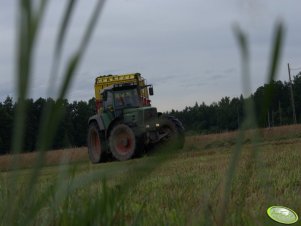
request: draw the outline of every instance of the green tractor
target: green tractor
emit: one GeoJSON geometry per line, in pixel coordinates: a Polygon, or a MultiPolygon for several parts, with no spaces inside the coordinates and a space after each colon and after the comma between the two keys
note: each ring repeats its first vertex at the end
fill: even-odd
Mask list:
{"type": "Polygon", "coordinates": [[[92,163],[98,163],[105,160],[107,156],[111,156],[120,161],[131,159],[132,157],[141,155],[147,147],[153,146],[160,143],[173,142],[176,148],[182,148],[184,144],[184,129],[182,124],[179,120],[172,116],[165,116],[157,111],[155,107],[149,105],[144,105],[141,100],[141,95],[142,89],[148,88],[149,95],[153,95],[153,88],[149,85],[142,86],[134,83],[120,83],[108,86],[102,89],[100,95],[102,99],[102,109],[95,115],[89,118],[88,143],[88,149],[89,157],[92,163]]]}

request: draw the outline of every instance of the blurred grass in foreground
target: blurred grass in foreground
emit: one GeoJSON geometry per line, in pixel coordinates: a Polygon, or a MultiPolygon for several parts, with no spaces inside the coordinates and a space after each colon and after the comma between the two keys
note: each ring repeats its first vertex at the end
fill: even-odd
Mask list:
{"type": "MultiPolygon", "coordinates": [[[[186,152],[174,153],[172,147],[160,147],[154,156],[119,163],[115,162],[93,166],[88,163],[78,164],[61,164],[60,166],[44,169],[46,150],[50,146],[63,111],[62,103],[74,74],[82,58],[104,2],[98,0],[81,43],[65,67],[62,83],[57,96],[58,100],[55,104],[46,106],[41,122],[38,145],[38,157],[32,164],[32,169],[20,171],[20,155],[14,155],[13,171],[0,174],[0,202],[7,204],[0,207],[1,221],[0,225],[265,225],[268,221],[265,214],[266,207],[279,203],[293,207],[298,213],[299,193],[299,182],[300,168],[289,169],[289,165],[296,165],[296,159],[300,158],[298,150],[299,144],[287,145],[280,150],[272,144],[259,152],[258,143],[260,139],[256,128],[250,139],[250,145],[246,147],[243,144],[246,129],[256,126],[252,101],[245,103],[246,119],[237,138],[229,150],[213,155],[202,153],[200,147],[196,147],[196,153],[191,156],[186,152]]],[[[28,89],[31,79],[33,60],[33,50],[48,1],[44,0],[39,1],[19,0],[17,82],[18,106],[15,121],[13,148],[14,153],[20,153],[22,150],[26,110],[25,100],[28,95],[28,89]]],[[[51,72],[51,76],[56,77],[66,34],[76,1],[68,0],[57,39],[51,72]]],[[[248,92],[250,81],[248,44],[246,36],[237,28],[235,32],[241,52],[244,90],[248,92]]],[[[282,44],[283,29],[281,24],[276,26],[275,40],[272,49],[270,71],[267,77],[269,82],[275,78],[282,44]]],[[[264,110],[262,116],[268,108],[274,90],[270,90],[263,101],[264,110]]],[[[67,163],[68,159],[61,158],[62,163],[67,163]]]]}
{"type": "MultiPolygon", "coordinates": [[[[182,151],[177,153],[170,159],[163,164],[157,165],[155,169],[142,177],[137,168],[142,170],[152,162],[162,161],[156,154],[142,158],[123,162],[110,162],[92,166],[88,161],[70,165],[54,165],[42,168],[37,183],[38,188],[34,199],[39,199],[44,195],[48,187],[52,189],[47,198],[47,202],[40,208],[33,221],[37,225],[44,221],[46,225],[60,225],[63,215],[67,224],[93,224],[89,221],[95,221],[97,225],[218,225],[219,207],[223,194],[224,181],[235,144],[230,145],[228,136],[207,135],[209,142],[213,147],[216,142],[224,141],[225,146],[203,148],[203,136],[191,137],[187,139],[187,144],[182,151]],[[139,183],[129,182],[131,188],[124,191],[124,181],[130,174],[132,178],[139,177],[139,183]],[[64,178],[65,193],[55,187],[60,178],[64,178]],[[196,148],[191,150],[192,145],[196,148]]],[[[273,133],[269,134],[267,129],[267,141],[259,142],[261,161],[261,166],[253,167],[254,173],[248,179],[248,187],[245,186],[245,176],[249,169],[249,161],[253,151],[252,143],[245,143],[242,147],[242,152],[233,181],[228,206],[228,212],[225,219],[224,225],[277,225],[270,221],[266,215],[266,207],[275,204],[288,205],[300,214],[300,179],[301,167],[298,163],[300,157],[301,139],[298,135],[301,131],[299,126],[294,133],[296,134],[281,140],[273,139],[273,133]],[[262,175],[266,175],[263,181],[262,175]],[[244,205],[240,204],[244,201],[244,205]]],[[[4,203],[8,191],[6,186],[12,178],[13,171],[1,172],[0,202],[4,203]]],[[[23,169],[19,172],[21,179],[17,186],[20,193],[24,192],[24,186],[31,173],[31,169],[23,169]]],[[[284,132],[292,130],[292,127],[274,129],[284,132]]],[[[3,204],[0,210],[6,209],[3,204]]]]}

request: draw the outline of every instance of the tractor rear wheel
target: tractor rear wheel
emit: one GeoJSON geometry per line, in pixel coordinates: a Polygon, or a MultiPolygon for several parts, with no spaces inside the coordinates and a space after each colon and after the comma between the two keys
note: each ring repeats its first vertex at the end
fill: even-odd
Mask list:
{"type": "Polygon", "coordinates": [[[174,149],[182,149],[184,145],[185,141],[184,129],[183,128],[179,120],[175,118],[170,116],[171,117],[162,117],[160,123],[159,135],[166,135],[162,138],[161,142],[167,144],[171,145],[174,149]]]}
{"type": "Polygon", "coordinates": [[[88,136],[88,152],[90,161],[95,164],[101,162],[105,152],[104,145],[104,140],[103,135],[99,130],[98,126],[96,123],[92,123],[89,125],[88,136]]]}
{"type": "Polygon", "coordinates": [[[135,153],[136,143],[136,138],[134,133],[132,129],[128,126],[124,124],[117,124],[112,130],[110,134],[109,140],[110,148],[112,154],[117,160],[122,161],[132,158],[135,153]]]}

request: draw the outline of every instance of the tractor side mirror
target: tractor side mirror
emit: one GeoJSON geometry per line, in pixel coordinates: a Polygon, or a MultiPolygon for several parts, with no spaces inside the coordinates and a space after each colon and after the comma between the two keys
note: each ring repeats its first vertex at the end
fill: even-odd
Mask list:
{"type": "Polygon", "coordinates": [[[149,88],[149,93],[151,96],[154,95],[153,87],[151,85],[149,88]]]}

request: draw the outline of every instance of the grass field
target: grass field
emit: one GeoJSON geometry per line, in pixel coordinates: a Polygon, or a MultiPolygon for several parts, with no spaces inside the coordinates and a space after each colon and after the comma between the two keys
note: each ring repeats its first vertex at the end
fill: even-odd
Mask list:
{"type": "Polygon", "coordinates": [[[12,156],[0,156],[0,163],[1,172],[0,181],[0,203],[12,203],[8,211],[6,205],[1,205],[0,213],[4,213],[0,225],[7,225],[6,220],[18,224],[22,221],[32,225],[170,225],[279,225],[270,221],[266,215],[266,209],[273,205],[284,205],[293,209],[301,215],[301,167],[300,163],[301,155],[301,126],[288,126],[259,131],[259,139],[256,143],[252,142],[252,131],[247,132],[241,143],[241,155],[231,185],[229,196],[229,202],[225,201],[226,180],[228,173],[229,163],[237,146],[237,132],[200,136],[187,137],[185,147],[181,151],[168,155],[161,155],[155,152],[141,158],[123,162],[111,162],[95,165],[89,163],[86,148],[54,151],[47,153],[45,165],[36,176],[37,181],[26,190],[33,171],[31,167],[35,159],[36,153],[20,154],[20,169],[17,173],[9,169],[12,156]],[[223,217],[223,210],[226,206],[226,210],[223,217]]]}

